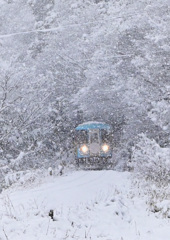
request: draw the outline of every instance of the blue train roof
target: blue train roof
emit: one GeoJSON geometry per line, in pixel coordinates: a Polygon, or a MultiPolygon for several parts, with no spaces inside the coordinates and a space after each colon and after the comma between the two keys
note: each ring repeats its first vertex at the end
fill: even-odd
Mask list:
{"type": "Polygon", "coordinates": [[[101,129],[110,130],[111,128],[111,126],[105,123],[99,122],[86,122],[84,123],[83,123],[77,126],[76,129],[77,130],[81,130],[96,129],[101,129]]]}

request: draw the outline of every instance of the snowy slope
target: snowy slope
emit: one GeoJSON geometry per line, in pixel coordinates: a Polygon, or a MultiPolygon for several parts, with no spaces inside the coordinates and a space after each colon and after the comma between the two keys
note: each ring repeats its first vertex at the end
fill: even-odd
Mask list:
{"type": "Polygon", "coordinates": [[[69,173],[61,177],[57,176],[48,177],[44,178],[43,182],[36,185],[31,185],[15,186],[2,192],[0,196],[0,239],[4,240],[9,239],[19,240],[36,239],[46,240],[57,239],[75,239],[130,240],[170,240],[170,227],[169,229],[170,220],[156,218],[155,215],[147,210],[147,196],[142,197],[137,194],[137,188],[132,183],[132,174],[127,172],[103,171],[80,171],[69,173]],[[51,209],[54,210],[54,217],[55,221],[52,221],[48,215],[51,209]]]}

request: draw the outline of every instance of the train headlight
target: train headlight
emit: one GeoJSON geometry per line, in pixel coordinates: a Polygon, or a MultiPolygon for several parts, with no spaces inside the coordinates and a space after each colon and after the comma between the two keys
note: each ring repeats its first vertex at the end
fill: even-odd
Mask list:
{"type": "Polygon", "coordinates": [[[83,145],[83,147],[82,145],[80,149],[83,154],[87,154],[88,150],[88,147],[85,145],[83,145]]]}
{"type": "Polygon", "coordinates": [[[102,151],[104,152],[108,152],[109,150],[109,145],[108,144],[104,144],[102,147],[102,151]]]}

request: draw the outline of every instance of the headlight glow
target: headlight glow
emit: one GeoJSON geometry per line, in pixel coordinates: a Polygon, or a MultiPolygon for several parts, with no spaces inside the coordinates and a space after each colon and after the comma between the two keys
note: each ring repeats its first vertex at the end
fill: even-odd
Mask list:
{"type": "Polygon", "coordinates": [[[84,146],[81,146],[80,151],[81,149],[81,153],[82,151],[85,155],[88,151],[88,147],[86,145],[82,145],[84,146]]]}
{"type": "Polygon", "coordinates": [[[105,152],[108,152],[109,150],[109,145],[105,144],[102,146],[102,150],[105,152]]]}

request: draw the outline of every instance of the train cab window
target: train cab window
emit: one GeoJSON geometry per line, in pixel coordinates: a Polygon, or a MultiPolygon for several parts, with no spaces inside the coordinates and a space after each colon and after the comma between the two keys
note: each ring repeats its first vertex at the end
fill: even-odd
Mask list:
{"type": "Polygon", "coordinates": [[[80,131],[77,131],[77,138],[76,139],[78,143],[88,143],[88,138],[87,131],[82,130],[78,130],[80,131]]]}
{"type": "Polygon", "coordinates": [[[102,142],[107,142],[105,143],[111,142],[111,132],[103,129],[101,131],[101,136],[102,142]]]}
{"type": "Polygon", "coordinates": [[[91,132],[90,135],[90,143],[99,143],[99,136],[98,132],[91,132]]]}

